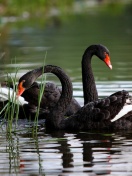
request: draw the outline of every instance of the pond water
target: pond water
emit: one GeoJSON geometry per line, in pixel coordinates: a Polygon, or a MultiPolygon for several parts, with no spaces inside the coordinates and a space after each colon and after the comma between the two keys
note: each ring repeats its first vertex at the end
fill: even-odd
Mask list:
{"type": "MultiPolygon", "coordinates": [[[[63,68],[72,79],[74,91],[74,96],[82,106],[83,104],[83,97],[81,77],[81,58],[84,51],[89,45],[101,43],[109,48],[111,55],[111,61],[113,66],[113,70],[109,70],[105,65],[105,64],[95,57],[92,59],[92,65],[98,91],[100,97],[105,97],[116,91],[124,89],[129,91],[132,95],[132,73],[131,75],[132,62],[131,58],[132,54],[132,20],[127,14],[115,16],[109,14],[103,15],[93,14],[91,15],[73,15],[71,16],[63,22],[60,19],[59,23],[51,23],[45,26],[38,20],[34,25],[30,23],[22,24],[14,24],[10,23],[1,28],[0,55],[0,67],[1,81],[3,81],[8,73],[13,77],[18,67],[17,77],[19,77],[29,70],[40,66],[45,63],[57,65],[63,68]]],[[[123,176],[132,176],[132,131],[76,131],[72,132],[66,131],[58,131],[54,132],[46,131],[45,127],[39,126],[37,133],[33,132],[32,125],[25,121],[22,126],[18,124],[17,128],[10,133],[7,132],[6,124],[1,127],[0,134],[0,175],[7,175],[63,175],[67,176],[72,175],[87,175],[91,176],[100,175],[114,176],[118,175],[123,176]]],[[[54,81],[57,85],[61,86],[58,80],[55,76],[49,75],[47,77],[47,81],[54,81]]]]}

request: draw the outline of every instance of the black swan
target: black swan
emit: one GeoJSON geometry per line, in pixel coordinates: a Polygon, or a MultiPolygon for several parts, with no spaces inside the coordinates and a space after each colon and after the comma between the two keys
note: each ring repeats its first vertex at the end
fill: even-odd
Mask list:
{"type": "MultiPolygon", "coordinates": [[[[93,101],[98,100],[98,94],[96,86],[92,69],[91,64],[91,60],[93,55],[95,55],[100,59],[105,62],[107,66],[111,69],[112,69],[112,65],[110,59],[110,53],[108,49],[104,46],[100,44],[96,44],[94,45],[90,45],[85,51],[82,58],[82,78],[83,86],[84,100],[84,104],[86,104],[93,101]]],[[[117,120],[120,115],[119,116],[115,116],[117,117],[111,121],[113,121],[117,120]]],[[[123,110],[125,115],[126,106],[125,106],[123,110]]],[[[126,116],[132,116],[132,112],[129,112],[129,115],[126,116]]]]}
{"type": "Polygon", "coordinates": [[[94,77],[92,70],[91,63],[92,56],[95,55],[104,62],[105,62],[107,66],[111,69],[112,69],[112,66],[110,61],[109,50],[104,46],[99,44],[97,45],[92,45],[87,48],[84,53],[82,57],[82,78],[83,86],[84,100],[84,104],[86,104],[93,101],[98,100],[98,93],[97,91],[95,82],[94,77]]]}
{"type": "Polygon", "coordinates": [[[68,117],[65,117],[65,114],[67,107],[70,103],[72,98],[72,86],[71,82],[69,78],[64,72],[61,68],[57,67],[58,66],[47,65],[47,66],[36,69],[28,73],[27,75],[20,78],[18,86],[18,92],[22,90],[20,89],[22,88],[26,89],[31,86],[36,79],[40,74],[49,72],[54,74],[60,79],[62,86],[62,92],[60,97],[58,101],[55,105],[55,106],[50,109],[49,113],[46,114],[46,127],[52,129],[72,129],[70,130],[79,129],[112,129],[131,129],[132,127],[132,117],[124,118],[115,122],[111,122],[112,118],[115,118],[118,114],[119,112],[122,116],[121,111],[125,104],[126,105],[132,107],[131,97],[129,95],[127,91],[121,91],[117,92],[106,98],[91,102],[87,104],[81,108],[74,114],[68,117]]]}
{"type": "MultiPolygon", "coordinates": [[[[43,67],[40,67],[42,68],[36,71],[36,69],[32,71],[30,71],[25,74],[19,79],[19,83],[18,87],[19,87],[18,95],[20,95],[31,105],[38,106],[38,101],[41,88],[42,84],[38,84],[37,82],[33,82],[41,75],[42,75],[43,71],[43,67]],[[23,80],[26,80],[26,83],[24,83],[23,80]],[[26,84],[26,87],[22,87],[25,85],[26,84]]],[[[55,106],[55,105],[59,99],[61,95],[61,89],[53,83],[51,83],[49,82],[45,84],[43,94],[41,100],[40,107],[46,110],[50,110],[51,108],[55,106]]],[[[78,111],[81,107],[77,101],[73,98],[72,97],[71,103],[67,106],[67,110],[65,115],[68,116],[72,115],[73,114],[78,111]]]]}

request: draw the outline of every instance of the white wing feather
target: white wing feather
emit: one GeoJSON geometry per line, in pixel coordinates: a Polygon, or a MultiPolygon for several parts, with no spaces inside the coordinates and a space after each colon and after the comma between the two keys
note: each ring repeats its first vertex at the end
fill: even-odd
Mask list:
{"type": "Polygon", "coordinates": [[[24,100],[24,98],[20,96],[18,98],[16,94],[16,93],[13,89],[4,87],[0,87],[0,101],[6,101],[7,100],[12,102],[16,104],[23,105],[24,104],[28,104],[28,102],[24,100]]]}

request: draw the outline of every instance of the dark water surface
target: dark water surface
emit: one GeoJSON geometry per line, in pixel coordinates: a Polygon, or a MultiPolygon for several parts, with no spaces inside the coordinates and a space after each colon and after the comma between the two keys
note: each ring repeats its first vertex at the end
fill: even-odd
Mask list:
{"type": "MultiPolygon", "coordinates": [[[[36,25],[8,24],[1,28],[0,55],[0,67],[1,81],[9,72],[13,77],[18,67],[19,71],[17,75],[18,78],[24,73],[31,69],[41,66],[44,62],[47,64],[54,64],[64,68],[73,81],[74,95],[81,105],[83,105],[83,97],[81,78],[81,58],[84,51],[89,45],[100,43],[108,47],[110,51],[113,70],[109,70],[105,65],[105,64],[95,57],[92,59],[92,65],[99,95],[101,97],[107,96],[116,91],[124,89],[129,91],[132,95],[132,22],[131,18],[127,14],[116,16],[106,14],[105,16],[93,14],[89,16],[78,15],[69,17],[69,20],[55,24],[49,25],[45,27],[38,22],[36,25]]],[[[26,121],[24,126],[19,126],[16,131],[9,134],[6,130],[6,126],[3,126],[0,131],[0,175],[56,175],[75,176],[79,175],[83,176],[87,175],[91,176],[100,175],[114,176],[118,175],[123,176],[132,176],[132,131],[95,131],[69,132],[65,131],[57,132],[46,132],[44,127],[40,127],[37,134],[32,133],[32,129],[27,128],[30,126],[26,121]]],[[[47,77],[47,81],[51,80],[60,86],[58,79],[51,75],[47,77]]]]}

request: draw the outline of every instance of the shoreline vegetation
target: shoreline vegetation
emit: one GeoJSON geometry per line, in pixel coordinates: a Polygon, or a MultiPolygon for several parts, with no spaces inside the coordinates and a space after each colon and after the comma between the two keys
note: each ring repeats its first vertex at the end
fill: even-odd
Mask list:
{"type": "Polygon", "coordinates": [[[30,19],[35,19],[42,18],[45,23],[51,19],[55,21],[55,22],[59,24],[61,19],[61,22],[67,18],[65,17],[73,14],[77,14],[77,15],[81,14],[85,14],[94,15],[97,13],[109,13],[113,15],[119,15],[125,12],[130,13],[131,13],[132,7],[132,1],[130,0],[125,0],[123,1],[119,0],[115,2],[111,0],[103,1],[104,0],[99,0],[91,1],[87,0],[83,1],[79,0],[78,1],[74,0],[62,0],[64,1],[58,0],[55,1],[51,0],[52,1],[44,0],[39,0],[37,1],[33,0],[29,2],[28,0],[9,0],[2,0],[0,3],[0,25],[5,24],[9,22],[26,21],[30,19]]]}

